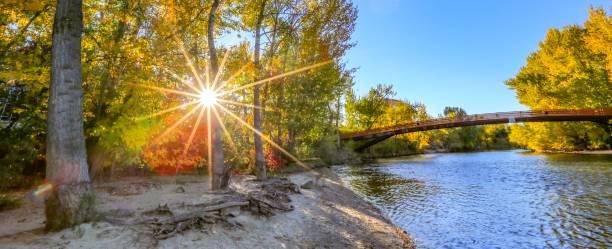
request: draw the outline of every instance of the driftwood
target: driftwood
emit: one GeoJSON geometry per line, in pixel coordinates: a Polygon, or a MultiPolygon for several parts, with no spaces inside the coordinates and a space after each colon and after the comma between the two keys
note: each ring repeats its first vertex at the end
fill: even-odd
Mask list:
{"type": "Polygon", "coordinates": [[[177,233],[179,233],[189,229],[203,229],[206,224],[213,224],[219,221],[224,221],[227,219],[222,214],[224,209],[247,206],[250,202],[243,200],[230,200],[216,205],[200,206],[192,206],[197,208],[193,211],[182,213],[165,218],[152,218],[141,221],[153,229],[153,237],[159,240],[168,238],[173,236],[177,233]]]}
{"type": "Polygon", "coordinates": [[[184,231],[191,229],[204,230],[210,225],[218,222],[233,226],[241,226],[235,221],[229,222],[227,217],[236,215],[234,210],[246,210],[255,215],[269,216],[274,215],[276,211],[291,211],[295,208],[289,204],[291,201],[289,197],[289,193],[300,193],[299,186],[284,178],[276,178],[263,182],[249,182],[253,184],[246,193],[238,193],[234,192],[226,195],[221,199],[204,203],[178,206],[176,210],[171,210],[167,204],[159,206],[155,209],[141,213],[146,216],[151,216],[132,223],[134,225],[146,225],[152,229],[152,233],[154,238],[159,240],[166,239],[184,231]]]}
{"type": "Polygon", "coordinates": [[[251,212],[256,215],[260,215],[269,216],[273,215],[276,210],[283,211],[291,211],[295,208],[289,204],[291,201],[289,197],[289,193],[300,193],[299,186],[284,178],[274,178],[267,181],[259,183],[260,186],[251,191],[246,194],[250,203],[249,207],[251,212]]]}
{"type": "Polygon", "coordinates": [[[208,212],[223,211],[221,210],[232,207],[240,207],[249,205],[249,201],[230,201],[217,205],[210,206],[202,208],[198,208],[198,209],[194,211],[173,216],[166,219],[160,220],[157,222],[164,223],[177,223],[191,219],[197,217],[202,217],[206,216],[208,212]]]}

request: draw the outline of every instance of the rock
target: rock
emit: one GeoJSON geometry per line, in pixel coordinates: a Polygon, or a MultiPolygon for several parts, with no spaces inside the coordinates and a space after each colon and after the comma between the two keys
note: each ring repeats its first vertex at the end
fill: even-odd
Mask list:
{"type": "Polygon", "coordinates": [[[312,189],[314,186],[314,182],[311,180],[308,181],[302,185],[301,186],[302,189],[312,189]]]}
{"type": "Polygon", "coordinates": [[[181,186],[179,187],[174,191],[177,193],[185,193],[185,189],[181,186]]]}

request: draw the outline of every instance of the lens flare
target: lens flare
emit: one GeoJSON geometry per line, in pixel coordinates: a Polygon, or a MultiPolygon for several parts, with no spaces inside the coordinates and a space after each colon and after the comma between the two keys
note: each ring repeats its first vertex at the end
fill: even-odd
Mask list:
{"type": "MultiPolygon", "coordinates": [[[[210,75],[210,66],[207,62],[202,76],[193,60],[189,56],[182,42],[177,39],[178,44],[191,72],[195,78],[197,85],[193,83],[186,77],[166,69],[163,70],[177,80],[187,86],[189,91],[185,91],[181,88],[171,89],[156,86],[140,84],[130,84],[130,85],[170,94],[178,95],[186,99],[184,103],[137,119],[147,119],[190,107],[192,105],[196,105],[176,122],[166,129],[157,139],[161,139],[170,133],[178,126],[189,119],[193,114],[198,113],[195,123],[184,148],[184,154],[186,155],[193,140],[200,124],[206,122],[207,126],[207,138],[208,162],[209,170],[212,170],[212,143],[211,116],[214,115],[233,149],[237,151],[237,147],[232,140],[232,136],[223,123],[221,113],[229,116],[267,142],[271,146],[277,149],[301,166],[310,170],[310,168],[262,133],[220,104],[232,105],[269,111],[269,109],[250,104],[233,101],[227,98],[238,91],[260,85],[272,83],[276,80],[294,75],[332,63],[331,60],[322,62],[307,66],[240,86],[228,87],[227,83],[242,75],[251,63],[247,63],[227,78],[223,76],[230,50],[227,50],[221,62],[218,72],[214,75],[210,75]]],[[[52,186],[43,185],[32,195],[37,196],[47,192],[52,186]]]]}
{"type": "Polygon", "coordinates": [[[45,200],[48,195],[53,188],[53,184],[49,183],[44,183],[46,184],[39,185],[36,190],[32,191],[32,200],[38,203],[44,203],[45,200]]]}
{"type": "Polygon", "coordinates": [[[200,92],[199,101],[203,106],[210,107],[217,103],[217,99],[218,97],[216,92],[210,89],[206,89],[200,92]]]}

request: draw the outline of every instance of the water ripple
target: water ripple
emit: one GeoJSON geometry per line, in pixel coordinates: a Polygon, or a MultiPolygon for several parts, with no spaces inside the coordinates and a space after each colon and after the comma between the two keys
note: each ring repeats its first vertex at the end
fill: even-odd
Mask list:
{"type": "Polygon", "coordinates": [[[456,154],[442,154],[433,156],[398,159],[376,165],[335,168],[345,182],[365,198],[381,208],[393,222],[412,234],[421,248],[612,248],[612,155],[543,155],[507,151],[495,152],[456,154]]]}

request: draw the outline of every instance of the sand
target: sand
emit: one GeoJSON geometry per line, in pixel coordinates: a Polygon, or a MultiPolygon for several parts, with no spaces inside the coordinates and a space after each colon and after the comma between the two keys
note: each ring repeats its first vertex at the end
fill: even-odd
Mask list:
{"type": "MultiPolygon", "coordinates": [[[[28,192],[13,193],[24,196],[25,205],[18,209],[0,213],[0,248],[205,248],[414,248],[408,235],[394,226],[374,207],[343,186],[340,180],[328,168],[318,169],[325,177],[318,180],[309,172],[296,173],[288,176],[291,181],[299,185],[311,180],[316,183],[312,189],[301,189],[301,193],[290,195],[294,211],[280,212],[270,217],[255,216],[244,210],[227,222],[216,223],[204,230],[188,230],[164,240],[155,240],[144,226],[137,226],[112,224],[106,221],[83,224],[74,228],[52,233],[44,233],[44,210],[42,204],[28,197],[28,192]]],[[[98,210],[102,213],[115,213],[116,217],[135,216],[144,211],[153,209],[160,205],[167,204],[172,207],[186,203],[200,203],[220,196],[216,194],[206,194],[207,182],[203,176],[182,176],[178,177],[127,178],[112,182],[95,185],[98,201],[98,210]]],[[[231,188],[238,192],[248,191],[247,177],[233,177],[231,188]]]]}

